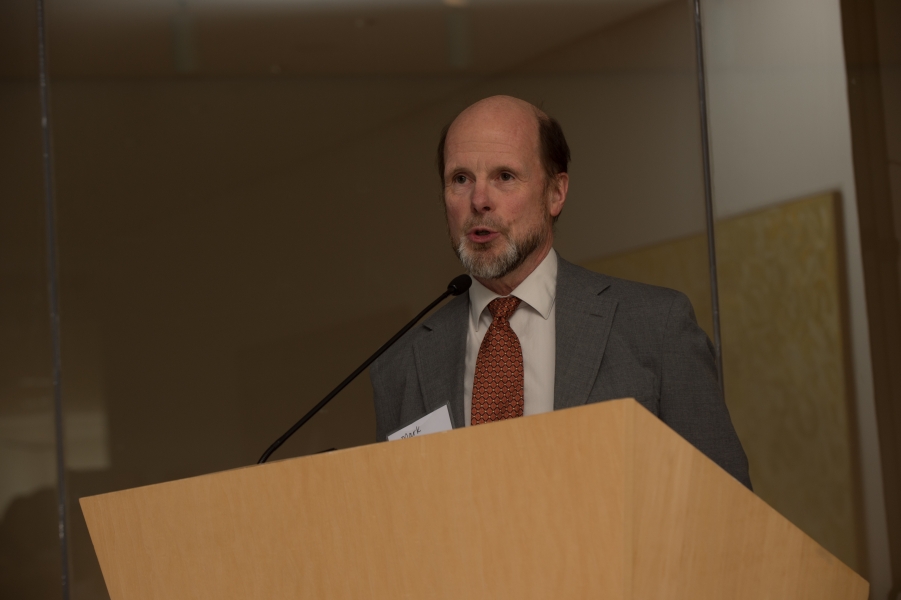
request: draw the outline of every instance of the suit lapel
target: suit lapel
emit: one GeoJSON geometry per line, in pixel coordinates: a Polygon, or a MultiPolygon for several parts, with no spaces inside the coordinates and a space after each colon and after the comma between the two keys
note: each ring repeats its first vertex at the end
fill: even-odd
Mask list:
{"type": "Polygon", "coordinates": [[[612,284],[608,277],[586,271],[560,259],[558,269],[556,303],[556,357],[554,410],[582,405],[586,402],[597,377],[608,339],[616,308],[617,302],[602,293],[612,284]]]}
{"type": "Polygon", "coordinates": [[[423,401],[427,414],[448,403],[454,428],[464,427],[463,385],[469,305],[468,294],[464,294],[453,299],[442,309],[432,315],[423,325],[429,334],[420,337],[413,346],[423,401]]]}

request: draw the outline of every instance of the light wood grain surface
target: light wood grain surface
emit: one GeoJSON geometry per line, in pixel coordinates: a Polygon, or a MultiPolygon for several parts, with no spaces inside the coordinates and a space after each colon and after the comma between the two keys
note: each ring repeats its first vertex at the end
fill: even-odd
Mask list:
{"type": "Polygon", "coordinates": [[[426,436],[251,467],[82,499],[81,503],[112,600],[260,598],[755,598],[865,598],[868,584],[633,401],[623,400],[426,436]]]}

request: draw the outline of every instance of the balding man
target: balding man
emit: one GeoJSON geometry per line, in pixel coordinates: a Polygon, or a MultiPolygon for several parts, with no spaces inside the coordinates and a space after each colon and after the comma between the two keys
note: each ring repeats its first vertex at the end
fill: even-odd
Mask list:
{"type": "Polygon", "coordinates": [[[559,124],[528,102],[500,95],[478,102],[460,113],[443,133],[438,150],[439,175],[442,179],[448,231],[452,247],[474,280],[468,294],[458,296],[413,330],[371,367],[379,439],[384,441],[388,434],[447,404],[455,428],[631,396],[749,488],[748,464],[722,397],[711,343],[697,324],[689,300],[680,292],[604,276],[568,263],[553,251],[554,225],[567,199],[569,150],[559,124]]]}

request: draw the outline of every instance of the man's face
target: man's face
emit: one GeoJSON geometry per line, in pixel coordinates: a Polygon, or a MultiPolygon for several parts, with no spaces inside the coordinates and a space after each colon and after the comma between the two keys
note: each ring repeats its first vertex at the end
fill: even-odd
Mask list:
{"type": "Polygon", "coordinates": [[[489,99],[475,105],[460,115],[449,130],[445,146],[444,197],[448,228],[452,245],[466,268],[477,278],[498,279],[515,270],[535,252],[549,249],[552,242],[552,218],[560,213],[565,197],[565,188],[561,196],[558,185],[548,185],[547,177],[540,160],[537,119],[529,106],[522,106],[503,99],[489,99]]]}

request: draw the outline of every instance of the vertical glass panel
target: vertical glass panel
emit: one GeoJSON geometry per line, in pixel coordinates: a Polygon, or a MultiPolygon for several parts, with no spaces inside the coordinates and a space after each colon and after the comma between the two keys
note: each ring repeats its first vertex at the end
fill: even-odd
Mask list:
{"type": "MultiPolygon", "coordinates": [[[[479,1],[192,2],[84,3],[49,0],[62,262],[67,416],[79,444],[69,459],[72,498],[250,464],[283,432],[462,271],[448,243],[434,156],[440,129],[468,104],[492,94],[510,94],[538,104],[561,122],[572,150],[570,197],[558,227],[556,248],[564,259],[615,275],[678,288],[690,294],[703,328],[711,329],[692,13],[686,0],[533,2],[479,1]]],[[[364,375],[274,455],[281,458],[375,441],[370,384],[364,375]]],[[[75,511],[73,530],[74,583],[78,599],[104,596],[102,579],[81,516],[75,511]]]]}
{"type": "MultiPolygon", "coordinates": [[[[866,373],[860,352],[860,333],[867,326],[862,301],[862,281],[839,4],[794,0],[749,3],[727,0],[703,3],[717,222],[716,234],[726,395],[749,459],[756,493],[852,568],[866,570],[855,410],[855,367],[866,373]]],[[[872,403],[872,398],[861,396],[856,400],[872,403]]]]}
{"type": "Polygon", "coordinates": [[[61,567],[57,509],[57,475],[48,301],[46,276],[40,103],[38,86],[37,33],[34,7],[30,2],[16,1],[0,5],[0,186],[0,597],[43,600],[61,598],[61,567]]]}

